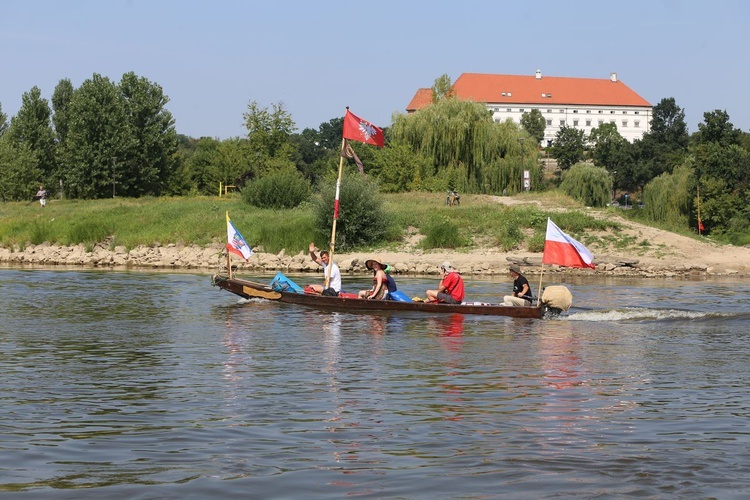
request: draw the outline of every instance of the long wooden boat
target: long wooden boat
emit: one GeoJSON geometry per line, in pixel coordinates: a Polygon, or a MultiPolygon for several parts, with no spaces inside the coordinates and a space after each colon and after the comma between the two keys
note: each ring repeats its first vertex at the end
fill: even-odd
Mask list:
{"type": "Polygon", "coordinates": [[[484,315],[539,319],[560,314],[562,310],[543,304],[536,306],[523,307],[515,306],[506,306],[498,304],[475,303],[451,304],[424,302],[412,302],[388,300],[371,300],[348,297],[336,297],[290,291],[279,291],[269,285],[219,274],[214,274],[212,278],[212,285],[246,299],[257,298],[323,309],[358,311],[393,311],[400,312],[413,311],[434,314],[453,313],[477,315],[484,315]]]}

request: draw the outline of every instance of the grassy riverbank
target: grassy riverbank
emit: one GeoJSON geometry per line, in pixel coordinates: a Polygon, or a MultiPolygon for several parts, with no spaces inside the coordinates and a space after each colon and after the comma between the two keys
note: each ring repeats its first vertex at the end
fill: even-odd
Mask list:
{"type": "MultiPolygon", "coordinates": [[[[121,245],[129,249],[141,245],[178,243],[203,245],[226,240],[225,215],[226,211],[251,245],[262,245],[265,251],[275,253],[283,249],[296,253],[313,240],[323,247],[330,236],[330,228],[316,228],[312,210],[305,206],[289,210],[257,209],[246,204],[237,196],[224,198],[210,197],[156,198],[88,200],[50,200],[44,209],[37,203],[5,203],[0,206],[0,245],[8,247],[47,242],[58,245],[93,244],[106,242],[113,248],[121,245]]],[[[510,207],[500,203],[494,197],[463,195],[459,207],[447,207],[443,195],[432,193],[383,194],[384,206],[390,221],[387,240],[380,243],[382,247],[397,248],[407,239],[425,235],[422,245],[434,248],[475,248],[479,246],[495,246],[507,250],[521,246],[535,252],[542,249],[547,215],[553,215],[555,221],[573,235],[580,235],[583,241],[588,230],[617,230],[617,224],[588,215],[579,204],[564,196],[553,193],[518,195],[516,201],[527,202],[510,207]],[[552,212],[535,205],[541,199],[544,206],[556,206],[552,212]]]]}

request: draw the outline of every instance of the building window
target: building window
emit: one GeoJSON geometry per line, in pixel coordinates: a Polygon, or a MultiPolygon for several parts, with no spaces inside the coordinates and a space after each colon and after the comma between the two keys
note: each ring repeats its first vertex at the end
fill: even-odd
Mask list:
{"type": "Polygon", "coordinates": [[[604,121],[602,120],[598,120],[598,125],[600,126],[604,124],[604,121]]]}
{"type": "Polygon", "coordinates": [[[636,120],[634,123],[634,127],[637,128],[641,127],[640,126],[640,121],[636,120]]]}
{"type": "Polygon", "coordinates": [[[591,110],[586,110],[586,113],[589,114],[591,113],[591,110]]]}
{"type": "Polygon", "coordinates": [[[622,120],[622,124],[623,128],[626,128],[628,125],[628,120],[622,120]]]}
{"type": "Polygon", "coordinates": [[[521,108],[520,107],[519,112],[523,113],[525,111],[524,108],[521,108]]]}
{"type": "Polygon", "coordinates": [[[610,120],[611,125],[612,124],[616,124],[615,120],[610,120]]]}
{"type": "Polygon", "coordinates": [[[560,127],[561,126],[565,126],[565,121],[566,120],[563,119],[559,120],[560,127]]]}
{"type": "Polygon", "coordinates": [[[611,114],[615,114],[615,111],[613,110],[610,111],[611,114]]]}
{"type": "Polygon", "coordinates": [[[573,113],[576,114],[578,113],[578,110],[573,110],[573,113]]]}
{"type": "Polygon", "coordinates": [[[587,127],[591,127],[591,122],[592,124],[591,120],[586,120],[586,125],[587,127]]]}
{"type": "Polygon", "coordinates": [[[635,115],[639,114],[639,111],[635,111],[634,114],[637,114],[635,115]]]}
{"type": "Polygon", "coordinates": [[[598,113],[601,114],[604,112],[601,110],[599,110],[598,113]]]}
{"type": "Polygon", "coordinates": [[[506,110],[507,112],[511,112],[513,110],[511,108],[507,108],[506,110]]]}
{"type": "Polygon", "coordinates": [[[552,126],[552,121],[551,119],[547,119],[547,126],[552,126]]]}
{"type": "Polygon", "coordinates": [[[552,113],[552,110],[550,109],[547,110],[548,113],[552,113]]]}
{"type": "Polygon", "coordinates": [[[573,126],[576,127],[578,127],[579,123],[579,120],[574,120],[573,122],[573,126]]]}

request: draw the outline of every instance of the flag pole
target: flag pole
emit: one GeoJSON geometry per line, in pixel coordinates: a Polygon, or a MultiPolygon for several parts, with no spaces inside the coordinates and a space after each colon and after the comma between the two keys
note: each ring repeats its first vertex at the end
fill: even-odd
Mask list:
{"type": "MultiPolygon", "coordinates": [[[[230,258],[230,253],[228,248],[225,248],[226,252],[227,275],[229,279],[232,279],[231,263],[230,258]]],[[[226,216],[227,226],[228,228],[229,224],[230,219],[228,213],[228,211],[226,211],[226,216]]]]}
{"type": "Polygon", "coordinates": [[[329,253],[329,264],[326,268],[325,288],[329,287],[331,269],[333,262],[335,243],[336,228],[339,211],[340,187],[342,178],[344,157],[343,154],[346,140],[342,137],[340,160],[338,172],[338,176],[336,186],[334,205],[334,213],[329,253]]]}
{"type": "Polygon", "coordinates": [[[540,278],[538,294],[537,299],[537,307],[539,306],[541,302],[542,288],[542,280],[544,269],[544,262],[542,262],[542,270],[540,274],[540,278]]]}
{"type": "Polygon", "coordinates": [[[699,182],[698,180],[697,187],[697,202],[698,228],[699,236],[702,236],[701,226],[702,226],[701,216],[700,203],[700,195],[699,182]]]}

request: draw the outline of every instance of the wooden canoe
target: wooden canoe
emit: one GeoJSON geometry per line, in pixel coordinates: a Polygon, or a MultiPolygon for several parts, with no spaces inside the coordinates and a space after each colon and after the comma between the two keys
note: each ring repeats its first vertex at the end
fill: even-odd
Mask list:
{"type": "Polygon", "coordinates": [[[271,286],[247,280],[217,274],[212,276],[212,285],[246,299],[257,298],[301,305],[321,309],[363,311],[389,311],[402,312],[413,311],[434,314],[453,313],[539,319],[546,317],[558,315],[560,310],[543,305],[526,307],[508,306],[497,304],[475,303],[451,304],[424,302],[406,302],[390,300],[371,300],[356,298],[325,296],[321,295],[274,290],[271,286]]]}

